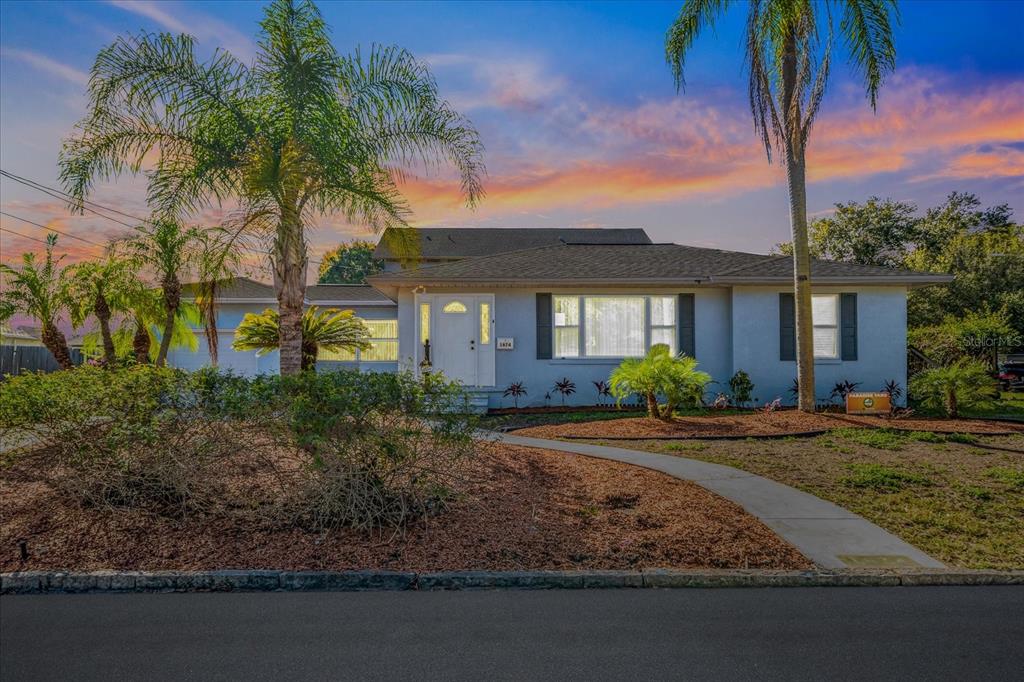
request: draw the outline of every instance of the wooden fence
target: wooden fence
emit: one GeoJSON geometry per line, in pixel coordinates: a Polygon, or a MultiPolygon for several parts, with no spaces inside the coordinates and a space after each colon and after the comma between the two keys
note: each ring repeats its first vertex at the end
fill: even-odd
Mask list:
{"type": "MultiPolygon", "coordinates": [[[[25,371],[37,371],[50,372],[60,370],[59,365],[48,349],[44,347],[24,346],[12,346],[2,345],[0,349],[0,381],[8,374],[15,375],[25,371]]],[[[83,363],[83,355],[80,349],[70,349],[72,361],[77,365],[83,363]]]]}

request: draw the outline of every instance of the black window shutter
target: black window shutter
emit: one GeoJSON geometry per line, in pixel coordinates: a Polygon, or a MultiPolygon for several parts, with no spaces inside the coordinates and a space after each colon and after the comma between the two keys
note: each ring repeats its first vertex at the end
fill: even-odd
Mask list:
{"type": "Polygon", "coordinates": [[[537,359],[552,359],[552,293],[536,293],[536,339],[537,359]]]}
{"type": "Polygon", "coordinates": [[[779,293],[780,361],[796,361],[795,309],[794,293],[779,293]]]}
{"type": "Polygon", "coordinates": [[[678,336],[679,352],[690,357],[695,357],[695,295],[691,293],[678,294],[678,336]]]}
{"type": "Polygon", "coordinates": [[[841,293],[840,298],[840,321],[841,333],[840,337],[841,355],[841,361],[856,361],[858,356],[857,341],[857,293],[841,293]]]}

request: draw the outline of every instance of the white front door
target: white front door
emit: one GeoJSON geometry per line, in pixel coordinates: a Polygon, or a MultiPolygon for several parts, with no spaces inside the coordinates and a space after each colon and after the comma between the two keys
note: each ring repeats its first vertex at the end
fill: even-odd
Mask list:
{"type": "Polygon", "coordinates": [[[443,373],[450,379],[459,381],[468,386],[489,386],[494,384],[493,294],[454,294],[450,295],[420,295],[419,306],[429,305],[429,313],[424,319],[421,308],[420,325],[429,318],[429,326],[424,336],[422,328],[420,337],[430,339],[432,369],[443,373]]]}

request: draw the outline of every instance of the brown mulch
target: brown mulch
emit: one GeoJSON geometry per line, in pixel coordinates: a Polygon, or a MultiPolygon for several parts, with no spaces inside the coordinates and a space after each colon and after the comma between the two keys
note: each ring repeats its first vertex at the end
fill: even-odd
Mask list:
{"type": "Polygon", "coordinates": [[[764,413],[676,417],[670,422],[643,417],[537,426],[516,430],[515,434],[545,438],[607,438],[611,439],[776,437],[788,435],[807,435],[845,427],[882,428],[943,433],[961,433],[998,435],[1024,432],[1024,424],[967,419],[947,419],[910,417],[901,419],[824,413],[810,414],[794,410],[784,410],[771,413],[764,413]]]}
{"type": "Polygon", "coordinates": [[[547,569],[735,568],[798,569],[811,567],[807,559],[740,507],[694,484],[630,465],[540,450],[500,445],[487,447],[474,464],[463,496],[441,513],[397,536],[343,530],[320,534],[296,529],[267,527],[247,517],[197,516],[183,521],[117,508],[82,508],[57,495],[43,483],[0,478],[0,570],[172,570],[241,569],[324,570],[377,569],[428,571],[462,569],[496,570],[547,569]],[[20,562],[17,542],[26,539],[30,560],[20,562]]]}

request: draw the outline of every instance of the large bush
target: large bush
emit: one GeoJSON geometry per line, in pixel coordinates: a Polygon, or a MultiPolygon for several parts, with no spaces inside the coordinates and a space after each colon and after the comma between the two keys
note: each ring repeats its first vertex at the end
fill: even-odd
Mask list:
{"type": "Polygon", "coordinates": [[[455,493],[463,468],[473,450],[473,420],[466,415],[467,400],[459,387],[434,376],[422,382],[410,373],[383,374],[349,371],[281,377],[248,378],[210,370],[190,374],[173,369],[140,366],[122,369],[81,368],[50,374],[27,374],[9,379],[0,392],[0,429],[6,445],[5,475],[33,475],[82,503],[136,508],[179,517],[192,512],[260,514],[263,519],[320,529],[343,525],[362,527],[398,525],[437,509],[455,493]]]}
{"type": "Polygon", "coordinates": [[[949,317],[939,324],[911,329],[908,333],[908,343],[917,348],[932,360],[944,366],[962,359],[977,359],[992,362],[997,348],[1014,344],[1017,339],[1007,315],[1002,313],[977,313],[971,312],[960,318],[949,317]]]}
{"type": "Polygon", "coordinates": [[[707,385],[711,380],[710,375],[696,369],[697,361],[692,357],[672,355],[668,346],[663,344],[655,344],[643,359],[630,358],[623,361],[610,375],[610,391],[620,401],[633,395],[639,395],[645,399],[650,417],[669,421],[676,407],[700,406],[707,385]],[[664,406],[658,403],[658,397],[665,397],[664,406]]]}
{"type": "Polygon", "coordinates": [[[960,360],[947,366],[926,370],[914,376],[909,382],[909,395],[926,407],[938,410],[952,418],[958,417],[961,408],[980,407],[989,404],[995,396],[996,385],[985,364],[979,361],[960,360]]]}

